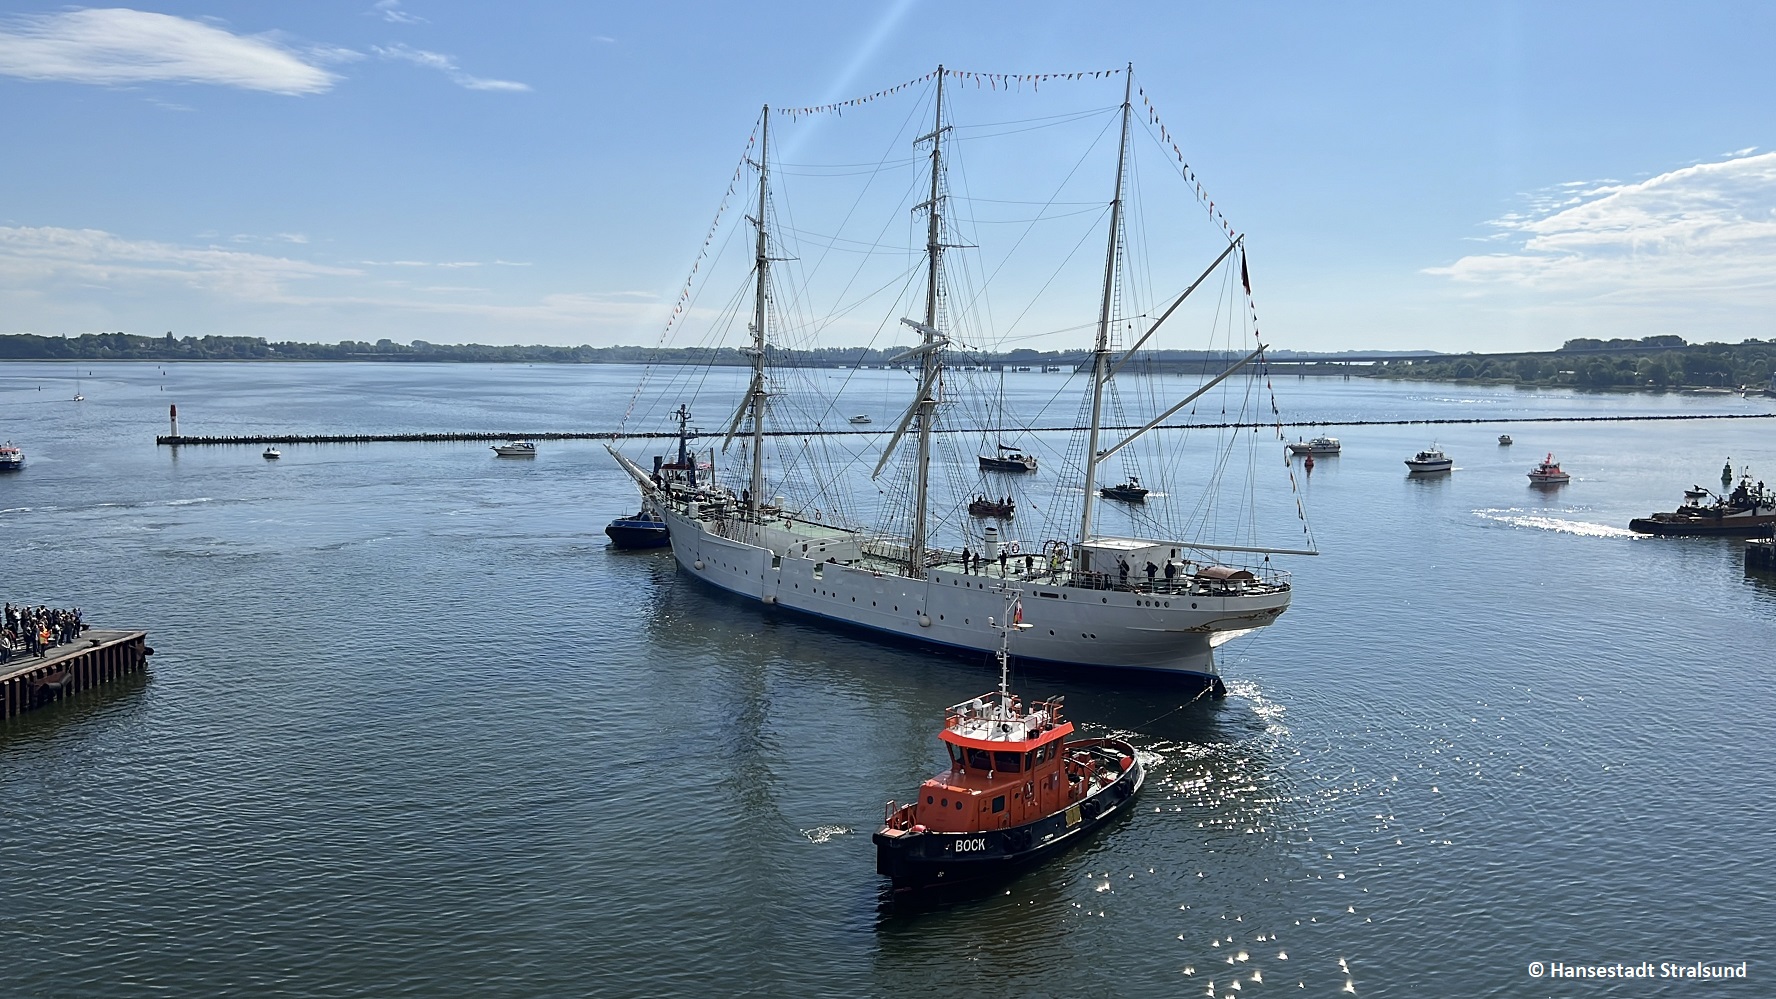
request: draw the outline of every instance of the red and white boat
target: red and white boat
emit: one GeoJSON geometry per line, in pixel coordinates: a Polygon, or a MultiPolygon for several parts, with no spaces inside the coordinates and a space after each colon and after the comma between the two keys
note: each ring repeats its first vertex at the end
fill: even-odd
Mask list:
{"type": "Polygon", "coordinates": [[[9,440],[0,446],[0,471],[7,471],[21,469],[24,464],[24,453],[9,440]]]}
{"type": "Polygon", "coordinates": [[[1544,460],[1536,465],[1527,473],[1532,484],[1559,484],[1568,482],[1570,478],[1569,473],[1564,472],[1554,458],[1550,452],[1544,460]]]}
{"type": "Polygon", "coordinates": [[[1145,775],[1132,743],[1114,738],[1069,739],[1075,727],[1061,717],[1062,697],[1025,704],[1008,689],[1009,632],[1026,629],[1015,589],[1007,591],[1009,616],[1000,651],[1001,683],[998,690],[949,707],[939,738],[949,751],[949,768],[925,781],[910,804],[887,803],[884,824],[874,835],[878,873],[890,879],[896,892],[958,884],[1008,872],[1058,853],[1104,823],[1137,794],[1145,775]]]}

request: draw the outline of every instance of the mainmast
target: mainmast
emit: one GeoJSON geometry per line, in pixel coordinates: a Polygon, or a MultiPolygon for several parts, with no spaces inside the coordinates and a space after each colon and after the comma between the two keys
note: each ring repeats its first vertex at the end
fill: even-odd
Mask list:
{"type": "Polygon", "coordinates": [[[1093,358],[1092,381],[1092,402],[1084,484],[1084,501],[1080,532],[1080,543],[1089,541],[1092,534],[1094,506],[1097,490],[1095,479],[1099,459],[1098,450],[1104,389],[1107,378],[1106,370],[1110,348],[1110,326],[1114,292],[1125,167],[1132,103],[1132,62],[1125,73],[1125,98],[1123,104],[1115,192],[1111,207],[1107,256],[1099,322],[1093,358]]]}
{"type": "Polygon", "coordinates": [[[925,137],[932,141],[929,201],[925,205],[928,217],[928,287],[923,327],[921,397],[917,403],[918,441],[915,474],[915,492],[916,502],[911,531],[908,574],[916,579],[925,577],[926,527],[932,426],[939,392],[942,360],[936,345],[942,342],[938,324],[942,250],[940,202],[941,138],[943,131],[943,92],[945,73],[942,64],[938,67],[933,132],[925,137]]]}
{"type": "MultiPolygon", "coordinates": [[[[753,335],[752,354],[752,382],[742,411],[750,414],[752,429],[749,485],[746,496],[746,512],[754,517],[763,501],[764,485],[763,463],[764,417],[768,397],[765,374],[769,261],[766,225],[768,170],[769,105],[763,107],[759,161],[759,180],[757,214],[753,219],[756,231],[755,274],[756,278],[754,314],[750,329],[753,335]]],[[[737,414],[735,426],[729,429],[730,441],[740,419],[737,414]]]]}

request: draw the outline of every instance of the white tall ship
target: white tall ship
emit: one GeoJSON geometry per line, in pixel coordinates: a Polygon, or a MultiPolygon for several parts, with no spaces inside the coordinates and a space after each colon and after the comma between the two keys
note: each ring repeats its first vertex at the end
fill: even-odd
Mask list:
{"type": "MultiPolygon", "coordinates": [[[[773,608],[838,623],[883,637],[991,656],[1001,637],[992,620],[1003,610],[1008,586],[1022,588],[1025,628],[1017,656],[1088,673],[1123,670],[1157,671],[1214,696],[1225,693],[1213,650],[1229,639],[1271,624],[1289,607],[1293,593],[1289,573],[1270,567],[1271,554],[1314,554],[1310,532],[1299,549],[1227,543],[1142,530],[1105,531],[1099,488],[1133,474],[1134,443],[1180,434],[1163,424],[1240,372],[1264,392],[1261,344],[1151,418],[1126,416],[1114,380],[1185,300],[1217,274],[1226,302],[1215,314],[1251,313],[1243,237],[1217,230],[1218,256],[1178,294],[1194,267],[1150,308],[1128,304],[1126,195],[1134,92],[1131,69],[1124,77],[1114,186],[1106,206],[1108,251],[1093,321],[1093,347],[1080,366],[1082,400],[1068,453],[1043,465],[1061,475],[1051,503],[1018,501],[1020,523],[970,518],[964,509],[974,494],[999,498],[1013,489],[958,481],[976,472],[973,451],[945,444],[946,437],[1002,429],[973,425],[945,371],[977,364],[971,359],[950,363],[981,317],[947,288],[946,254],[974,246],[948,224],[950,142],[945,86],[973,75],[940,69],[931,76],[931,130],[915,139],[917,162],[924,169],[916,206],[924,241],[915,283],[891,308],[924,299],[916,315],[892,317],[918,335],[918,343],[888,361],[916,383],[905,413],[859,460],[850,434],[851,469],[808,474],[807,457],[828,432],[790,414],[788,381],[772,368],[807,340],[786,306],[807,296],[774,283],[775,266],[795,259],[775,233],[770,107],[744,165],[758,173],[750,268],[749,383],[724,431],[699,448],[688,410],[677,400],[678,454],[654,458],[652,470],[612,448],[613,454],[664,518],[680,570],[707,584],[773,608]],[[841,480],[862,480],[864,471],[879,491],[875,527],[847,509],[841,480]],[[961,454],[941,467],[934,477],[934,447],[961,454]],[[1123,472],[1100,482],[1100,469],[1120,455],[1123,472]],[[1040,527],[1023,512],[1032,505],[1048,512],[1040,527]],[[767,444],[776,442],[776,468],[767,468],[767,444]]],[[[1267,437],[1265,467],[1275,466],[1274,399],[1262,413],[1263,433],[1244,425],[1226,434],[1231,441],[1267,437]]],[[[1159,527],[1161,502],[1114,515],[1125,525],[1159,527]]],[[[1032,489],[1037,475],[996,480],[1032,489]]],[[[1177,378],[1155,380],[1176,394],[1177,378]]]]}

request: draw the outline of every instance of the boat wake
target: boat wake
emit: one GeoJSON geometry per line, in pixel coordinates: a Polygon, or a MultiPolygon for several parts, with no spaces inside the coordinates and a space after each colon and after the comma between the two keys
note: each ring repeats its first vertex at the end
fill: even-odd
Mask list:
{"type": "Polygon", "coordinates": [[[809,829],[799,830],[810,842],[817,845],[826,843],[835,837],[848,834],[854,831],[852,827],[837,825],[824,825],[809,829]]]}
{"type": "Polygon", "coordinates": [[[1587,537],[1610,538],[1633,538],[1640,537],[1635,532],[1614,526],[1567,519],[1543,513],[1533,513],[1517,509],[1483,509],[1475,511],[1475,515],[1481,518],[1510,526],[1558,532],[1587,537]]]}

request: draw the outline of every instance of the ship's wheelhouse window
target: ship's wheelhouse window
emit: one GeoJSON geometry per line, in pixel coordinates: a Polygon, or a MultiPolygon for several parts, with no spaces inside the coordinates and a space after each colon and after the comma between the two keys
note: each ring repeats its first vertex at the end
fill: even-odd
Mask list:
{"type": "Polygon", "coordinates": [[[946,744],[950,759],[953,767],[959,768],[964,766],[965,754],[964,750],[960,747],[954,745],[946,744]]]}
{"type": "Polygon", "coordinates": [[[992,752],[983,749],[969,748],[967,752],[967,766],[971,769],[984,771],[993,769],[992,752]]]}
{"type": "Polygon", "coordinates": [[[1023,754],[1017,752],[999,751],[994,753],[995,761],[994,769],[1000,772],[1011,773],[1021,772],[1021,768],[1023,754]]]}
{"type": "Polygon", "coordinates": [[[1026,772],[1034,770],[1039,761],[1037,751],[1032,751],[1025,754],[1024,767],[1026,772]]]}
{"type": "Polygon", "coordinates": [[[1003,794],[994,798],[992,805],[992,811],[995,813],[1003,812],[1006,807],[1006,798],[1003,794]]]}

